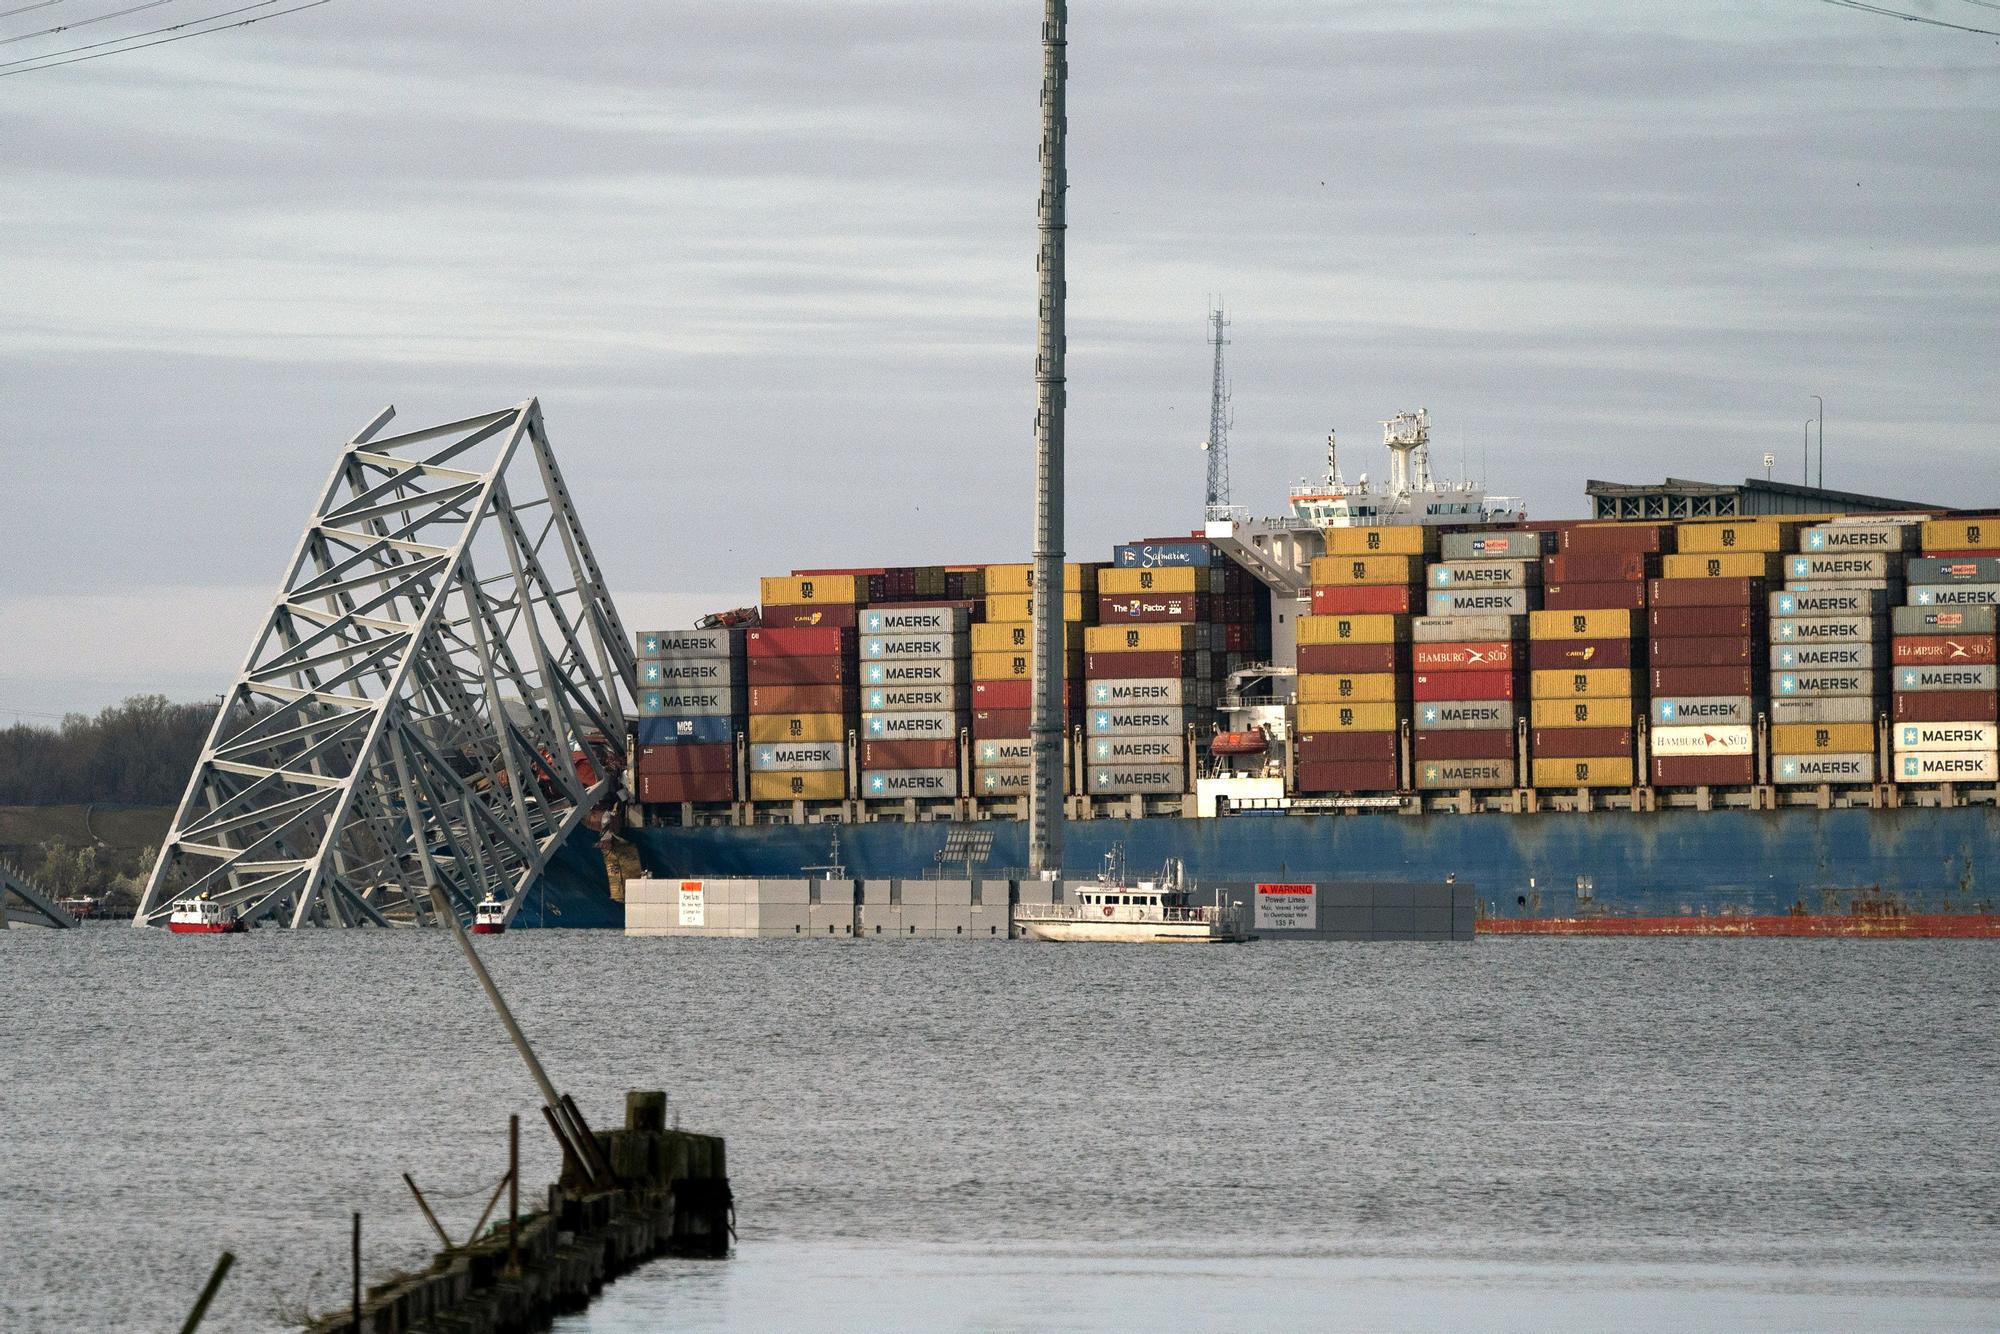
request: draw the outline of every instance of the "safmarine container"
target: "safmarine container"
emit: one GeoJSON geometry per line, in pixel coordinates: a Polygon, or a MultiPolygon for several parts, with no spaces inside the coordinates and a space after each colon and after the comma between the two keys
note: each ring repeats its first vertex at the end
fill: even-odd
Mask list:
{"type": "Polygon", "coordinates": [[[1207,541],[1192,540],[1167,542],[1136,542],[1114,546],[1112,565],[1121,568],[1160,568],[1182,566],[1205,568],[1222,563],[1225,558],[1207,541]]]}

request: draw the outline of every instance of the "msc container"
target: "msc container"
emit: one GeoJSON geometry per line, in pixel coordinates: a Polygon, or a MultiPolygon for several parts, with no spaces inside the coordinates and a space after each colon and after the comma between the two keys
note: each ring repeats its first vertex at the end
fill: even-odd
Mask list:
{"type": "Polygon", "coordinates": [[[1790,643],[1770,646],[1769,656],[1772,669],[1787,670],[1810,670],[1833,669],[1872,670],[1880,664],[1879,641],[1856,644],[1825,643],[1813,644],[1790,643]]]}
{"type": "Polygon", "coordinates": [[[1352,585],[1413,585],[1423,582],[1423,559],[1414,555],[1328,555],[1315,558],[1310,565],[1310,576],[1313,586],[1352,585]]]}
{"type": "Polygon", "coordinates": [[[1869,722],[1835,723],[1775,723],[1770,730],[1771,749],[1775,753],[1847,753],[1871,751],[1875,745],[1875,727],[1869,722]]]}
{"type": "Polygon", "coordinates": [[[1448,701],[1428,701],[1414,708],[1416,726],[1429,731],[1506,729],[1511,732],[1515,725],[1518,705],[1512,701],[1478,700],[1452,700],[1448,701]]]}
{"type": "Polygon", "coordinates": [[[1634,731],[1628,727],[1537,727],[1530,734],[1531,755],[1544,758],[1578,758],[1596,756],[1632,756],[1635,749],[1634,731]]]}
{"type": "Polygon", "coordinates": [[[1782,579],[1784,566],[1782,556],[1751,552],[1734,552],[1721,554],[1680,554],[1663,557],[1662,576],[1671,579],[1709,578],[1714,579],[1760,578],[1773,581],[1782,579]]]}
{"type": "Polygon", "coordinates": [[[742,710],[744,694],[732,688],[710,689],[691,687],[641,689],[637,696],[638,712],[640,717],[701,716],[729,716],[742,710]]]}
{"type": "Polygon", "coordinates": [[[1186,710],[1180,708],[1122,706],[1090,709],[1086,715],[1086,729],[1091,736],[1127,735],[1178,735],[1183,733],[1187,722],[1186,710]]]}
{"type": "Polygon", "coordinates": [[[1184,764],[1186,753],[1186,741],[1183,735],[1096,736],[1090,740],[1088,752],[1092,763],[1121,765],[1134,764],[1184,764]]]}
{"type": "Polygon", "coordinates": [[[1988,584],[2000,583],[2000,557],[1986,556],[1964,556],[1960,557],[1923,557],[1910,559],[1907,563],[1907,582],[1913,585],[1988,584]]]}
{"type": "Polygon", "coordinates": [[[729,657],[693,657],[673,656],[641,660],[637,665],[639,684],[643,687],[684,685],[730,688],[744,681],[742,660],[729,657]]]}
{"type": "Polygon", "coordinates": [[[1496,639],[1482,642],[1443,644],[1418,644],[1411,652],[1411,664],[1418,672],[1511,672],[1520,659],[1511,640],[1496,639]]]}
{"type": "Polygon", "coordinates": [[[1547,583],[1560,584],[1628,583],[1642,581],[1657,568],[1657,561],[1646,553],[1630,552],[1619,553],[1560,552],[1545,558],[1543,562],[1543,577],[1547,583]]]}
{"type": "Polygon", "coordinates": [[[1111,679],[1182,677],[1204,677],[1209,675],[1210,656],[1205,653],[1168,652],[1122,652],[1090,653],[1083,656],[1081,675],[1092,680],[1111,679]]]}
{"type": "Polygon", "coordinates": [[[1168,794],[1185,792],[1187,784],[1186,770],[1184,764],[1142,765],[1092,765],[1088,768],[1087,781],[1089,793],[1095,795],[1121,795],[1155,793],[1168,794]]]}
{"type": "Polygon", "coordinates": [[[1897,783],[1991,783],[2000,777],[2000,758],[1991,750],[1975,751],[1902,751],[1895,755],[1894,770],[1897,783]]]}
{"type": "Polygon", "coordinates": [[[1530,679],[1530,692],[1536,699],[1575,698],[1629,698],[1636,693],[1637,676],[1631,669],[1598,669],[1568,670],[1533,670],[1530,679]]]}
{"type": "Polygon", "coordinates": [[[1670,525],[1623,523],[1586,523],[1561,529],[1557,545],[1560,552],[1623,553],[1659,553],[1673,550],[1673,533],[1670,525]]]}
{"type": "Polygon", "coordinates": [[[1297,705],[1296,713],[1298,730],[1302,733],[1347,731],[1395,731],[1405,711],[1404,706],[1394,703],[1325,703],[1297,705]]]}
{"type": "Polygon", "coordinates": [[[1423,617],[1410,622],[1410,638],[1417,643],[1461,643],[1470,642],[1517,641],[1525,637],[1526,617],[1518,615],[1463,615],[1459,616],[1423,617]]]}
{"type": "Polygon", "coordinates": [[[638,774],[637,779],[637,794],[640,802],[649,804],[690,802],[713,803],[729,802],[735,799],[735,781],[732,773],[725,771],[713,773],[675,774],[638,774]]]}
{"type": "Polygon", "coordinates": [[[1515,698],[1524,684],[1519,674],[1509,670],[1494,671],[1415,672],[1410,677],[1410,698],[1420,701],[1493,699],[1504,700],[1515,698]]]}
{"type": "Polygon", "coordinates": [[[1550,548],[1549,538],[1553,535],[1539,530],[1505,530],[1497,531],[1444,534],[1439,543],[1440,554],[1446,561],[1504,560],[1540,560],[1550,548]]]}
{"type": "Polygon", "coordinates": [[[856,604],[866,599],[866,585],[852,574],[819,574],[809,576],[767,577],[760,580],[760,602],[767,605],[785,605],[815,603],[856,604]]]}
{"type": "Polygon", "coordinates": [[[919,770],[949,768],[957,765],[958,749],[956,740],[909,740],[889,741],[863,740],[860,749],[860,767],[865,770],[919,770]]]}
{"type": "Polygon", "coordinates": [[[1748,755],[1737,756],[1678,754],[1674,755],[1657,755],[1651,760],[1652,783],[1663,787],[1750,786],[1755,782],[1755,757],[1748,755]]]}
{"type": "Polygon", "coordinates": [[[1648,582],[1648,603],[1656,608],[1754,605],[1765,593],[1768,583],[1762,578],[1708,579],[1667,579],[1655,578],[1648,582]]]}
{"type": "Polygon", "coordinates": [[[1897,690],[1889,717],[1900,723],[1987,723],[2000,721],[1993,709],[1997,698],[1990,690],[1961,691],[1953,690],[1897,690]]]}
{"type": "MultiPolygon", "coordinates": [[[[989,594],[983,601],[984,621],[988,623],[1025,623],[1033,621],[1033,594],[1025,593],[989,594]]],[[[1078,623],[1087,621],[1085,595],[1079,591],[1066,591],[1063,598],[1061,619],[1067,622],[1078,623]]]]}
{"type": "Polygon", "coordinates": [[[1877,671],[1823,670],[1772,673],[1771,692],[1774,697],[1784,698],[1802,696],[1872,696],[1880,692],[1881,678],[1877,671]]]}
{"type": "Polygon", "coordinates": [[[749,781],[751,801],[824,800],[840,800],[846,797],[846,775],[838,771],[816,771],[812,772],[764,772],[751,774],[749,781]]]}
{"type": "Polygon", "coordinates": [[[1774,756],[1771,765],[1772,782],[1785,785],[1848,784],[1873,783],[1875,775],[1875,758],[1872,751],[1842,754],[1801,754],[1774,756]]]}
{"type": "MultiPolygon", "coordinates": [[[[1033,593],[1034,566],[1030,563],[1017,563],[985,566],[985,596],[1033,593]]],[[[1070,562],[1063,565],[1062,583],[1066,595],[1071,591],[1094,594],[1097,588],[1098,566],[1070,562]]]]}
{"type": "Polygon", "coordinates": [[[1635,721],[1636,713],[1633,699],[1575,698],[1533,701],[1531,705],[1531,725],[1535,728],[1596,727],[1630,728],[1635,721]]]}
{"type": "Polygon", "coordinates": [[[1296,757],[1299,763],[1321,764],[1343,762],[1394,762],[1398,757],[1398,733],[1391,731],[1357,731],[1323,734],[1305,734],[1298,737],[1296,744],[1296,757]]]}
{"type": "Polygon", "coordinates": [[[1806,580],[1820,582],[1837,582],[1853,580],[1887,580],[1901,566],[1901,558],[1882,554],[1811,553],[1788,556],[1785,563],[1785,577],[1790,580],[1806,580]]]}
{"type": "Polygon", "coordinates": [[[1434,527],[1422,525],[1408,525],[1395,527],[1331,528],[1324,530],[1325,548],[1329,556],[1405,555],[1418,556],[1436,553],[1438,536],[1434,527]]]}
{"type": "Polygon", "coordinates": [[[1097,620],[1101,625],[1128,622],[1189,622],[1210,619],[1209,594],[1156,594],[1150,593],[1126,595],[1100,594],[1097,603],[1097,620]]]}
{"type": "Polygon", "coordinates": [[[732,742],[736,729],[736,722],[730,717],[709,716],[705,717],[641,717],[634,722],[634,730],[637,743],[642,746],[661,746],[685,743],[710,744],[732,742]]]}
{"type": "MultiPolygon", "coordinates": [[[[1945,608],[1912,606],[1891,608],[1891,630],[1896,635],[1957,634],[1993,635],[1996,630],[1996,609],[1992,607],[1945,608]]],[[[2000,534],[2000,520],[1993,520],[1993,531],[2000,534]]]]}
{"type": "Polygon", "coordinates": [[[1592,583],[1566,582],[1548,584],[1543,590],[1541,604],[1544,609],[1564,611],[1600,609],[1642,610],[1646,605],[1646,584],[1640,581],[1592,583]]]}
{"type": "Polygon", "coordinates": [[[1433,589],[1427,594],[1425,604],[1428,615],[1432,617],[1486,615],[1521,615],[1536,609],[1540,603],[1539,589],[1516,588],[1512,589],[1433,589]]]}
{"type": "MultiPolygon", "coordinates": [[[[863,636],[860,641],[859,656],[867,661],[888,660],[950,658],[962,655],[966,650],[966,638],[957,632],[940,631],[936,632],[900,632],[893,634],[863,636]]],[[[993,630],[999,627],[981,626],[979,630],[993,630]]]]}
{"type": "Polygon", "coordinates": [[[1423,790],[1503,789],[1515,787],[1515,765],[1511,757],[1421,761],[1416,766],[1416,787],[1423,790]]]}
{"type": "MultiPolygon", "coordinates": [[[[1515,738],[1511,729],[1483,729],[1479,730],[1418,730],[1413,735],[1414,758],[1419,761],[1480,759],[1489,760],[1512,760],[1515,752],[1515,738]]],[[[1392,734],[1358,734],[1393,738],[1392,734]]]]}
{"type": "Polygon", "coordinates": [[[1541,562],[1518,560],[1448,560],[1429,566],[1427,581],[1430,587],[1439,589],[1488,588],[1519,589],[1543,583],[1541,562]]]}
{"type": "Polygon", "coordinates": [[[1085,651],[1090,654],[1190,652],[1207,647],[1204,634],[1206,627],[1188,624],[1159,623],[1085,628],[1083,642],[1085,651]]]}
{"type": "Polygon", "coordinates": [[[1769,612],[1774,617],[1846,617],[1878,615],[1888,607],[1887,591],[1880,589],[1839,589],[1815,588],[1810,590],[1785,590],[1771,593],[1768,598],[1769,612]]]}
{"type": "Polygon", "coordinates": [[[1122,568],[1161,568],[1183,566],[1205,568],[1222,563],[1223,558],[1210,543],[1200,540],[1169,542],[1140,542],[1117,545],[1113,550],[1113,565],[1122,568]]]}
{"type": "Polygon", "coordinates": [[[1746,725],[1708,724],[1687,726],[1679,725],[1654,727],[1649,736],[1650,751],[1656,756],[1748,756],[1752,754],[1754,743],[1752,729],[1746,725]]]}
{"type": "Polygon", "coordinates": [[[2000,604],[2000,583],[1953,585],[1911,585],[1908,589],[1908,604],[1913,607],[1976,607],[1991,608],[2000,604]]]}
{"type": "Polygon", "coordinates": [[[1399,643],[1407,641],[1409,634],[1408,618],[1384,615],[1319,616],[1306,615],[1296,620],[1297,640],[1299,645],[1359,643],[1399,643]]]}
{"type": "Polygon", "coordinates": [[[1537,759],[1532,763],[1533,785],[1538,788],[1628,788],[1634,786],[1634,760],[1627,757],[1592,757],[1537,759]]]}
{"type": "Polygon", "coordinates": [[[751,715],[747,721],[747,735],[752,743],[771,743],[817,741],[828,742],[843,741],[850,726],[847,716],[837,713],[789,715],[751,715]]]}
{"type": "Polygon", "coordinates": [[[1994,691],[1996,684],[1995,668],[1990,665],[1911,665],[1897,668],[1893,675],[1893,686],[1898,691],[1994,691]]]}
{"type": "Polygon", "coordinates": [[[1892,660],[1896,665],[1941,663],[1978,664],[1993,664],[1996,660],[1996,637],[1992,635],[1924,635],[1920,636],[1898,636],[1892,640],[1892,660]]]}
{"type": "Polygon", "coordinates": [[[1406,698],[1405,677],[1390,673],[1379,674],[1327,676],[1307,674],[1299,676],[1296,681],[1297,699],[1300,704],[1318,704],[1348,702],[1381,703],[1406,698]]]}
{"type": "Polygon", "coordinates": [[[962,686],[970,681],[970,663],[968,658],[952,657],[870,662],[861,664],[860,677],[863,684],[869,686],[962,686]]]}
{"type": "Polygon", "coordinates": [[[820,658],[849,656],[854,654],[857,636],[851,627],[801,627],[781,628],[759,627],[745,632],[745,652],[748,659],[820,658]]]}
{"type": "Polygon", "coordinates": [[[870,770],[864,774],[861,783],[862,794],[866,799],[951,798],[958,796],[958,772],[955,766],[921,769],[870,770]]]}
{"type": "Polygon", "coordinates": [[[766,605],[761,609],[760,620],[762,628],[854,628],[860,624],[860,607],[852,604],[818,603],[820,604],[766,605]]]}
{"type": "Polygon", "coordinates": [[[1335,615],[1378,614],[1406,615],[1422,611],[1425,597],[1420,590],[1408,585],[1326,585],[1313,588],[1309,605],[1313,614],[1327,616],[1335,615]]]}
{"type": "Polygon", "coordinates": [[[1914,549],[1920,527],[1914,522],[1872,522],[1846,523],[1837,522],[1808,527],[1800,535],[1800,549],[1808,552],[1831,551],[1872,551],[1899,552],[1914,549]]]}
{"type": "Polygon", "coordinates": [[[744,630],[740,628],[713,628],[705,629],[641,631],[636,637],[638,658],[643,659],[666,656],[687,657],[723,657],[741,656],[744,630]]]}
{"type": "Polygon", "coordinates": [[[1754,697],[1747,694],[1723,696],[1682,696],[1653,698],[1648,715],[1654,723],[1668,725],[1711,724],[1749,725],[1754,719],[1754,697]]]}
{"type": "Polygon", "coordinates": [[[1653,638],[1648,645],[1649,663],[1655,667],[1688,667],[1747,666],[1757,662],[1763,655],[1764,640],[1746,635],[1735,637],[1690,638],[1653,638]]]}
{"type": "Polygon", "coordinates": [[[1639,620],[1631,611],[1616,609],[1536,611],[1528,615],[1530,639],[1631,639],[1639,620]]]}
{"type": "Polygon", "coordinates": [[[861,697],[862,711],[870,713],[925,711],[942,711],[963,712],[970,704],[970,690],[964,687],[923,685],[878,687],[866,690],[861,697]]]}
{"type": "Polygon", "coordinates": [[[1879,708],[1873,695],[1779,699],[1770,700],[1769,706],[1772,723],[1835,723],[1868,722],[1874,718],[1879,708]]]}
{"type": "Polygon", "coordinates": [[[1185,567],[1158,569],[1106,569],[1098,575],[1097,588],[1099,596],[1163,593],[1196,594],[1214,591],[1214,570],[1185,567]]]}
{"type": "Polygon", "coordinates": [[[1643,642],[1624,639],[1600,640],[1564,640],[1533,641],[1529,644],[1529,666],[1536,670],[1573,670],[1581,668],[1628,668],[1644,663],[1643,642]]]}
{"type": "Polygon", "coordinates": [[[1300,793],[1331,793],[1392,792],[1400,790],[1401,783],[1398,763],[1393,760],[1386,761],[1298,764],[1295,769],[1294,789],[1300,793]]]}
{"type": "Polygon", "coordinates": [[[660,745],[641,745],[636,747],[635,772],[642,776],[684,776],[702,774],[732,774],[734,767],[735,747],[731,742],[718,743],[691,743],[660,745]]]}
{"type": "Polygon", "coordinates": [[[1681,523],[1676,534],[1677,551],[1684,553],[1777,553],[1787,549],[1790,537],[1798,528],[1798,523],[1769,519],[1720,523],[1681,523]]]}
{"type": "Polygon", "coordinates": [[[751,686],[747,693],[749,712],[755,714],[833,714],[853,712],[858,707],[859,695],[853,686],[844,684],[825,685],[751,686]]]}
{"type": "Polygon", "coordinates": [[[1922,523],[1920,545],[1925,553],[1972,551],[2000,547],[2000,518],[1989,517],[1969,520],[1935,520],[1922,523]]]}
{"type": "MultiPolygon", "coordinates": [[[[970,626],[967,641],[972,655],[1012,652],[1031,652],[1033,643],[1032,622],[992,622],[970,626]]],[[[1077,652],[1083,649],[1085,629],[1076,623],[1064,622],[1061,628],[1061,643],[1065,652],[1077,652]]]]}
{"type": "Polygon", "coordinates": [[[844,743],[836,741],[821,742],[801,742],[751,745],[749,763],[752,772],[798,771],[803,772],[816,772],[842,769],[845,764],[846,752],[844,743]]]}
{"type": "Polygon", "coordinates": [[[2000,741],[2000,727],[1988,724],[1945,723],[1906,723],[1895,726],[1891,732],[1896,751],[1948,751],[1993,750],[2000,741]]]}
{"type": "Polygon", "coordinates": [[[1647,615],[1646,623],[1653,638],[1739,637],[1756,633],[1762,619],[1755,607],[1746,604],[1739,606],[1702,606],[1654,607],[1647,615]]]}

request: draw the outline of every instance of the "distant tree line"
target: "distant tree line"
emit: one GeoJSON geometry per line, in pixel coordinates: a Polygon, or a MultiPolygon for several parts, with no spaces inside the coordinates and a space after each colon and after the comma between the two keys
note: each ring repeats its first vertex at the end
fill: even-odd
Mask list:
{"type": "Polygon", "coordinates": [[[216,711],[214,703],[176,704],[159,695],[135,696],[94,716],[71,714],[56,728],[19,723],[0,731],[0,805],[52,805],[98,803],[133,805],[170,805],[179,802],[216,711]]]}

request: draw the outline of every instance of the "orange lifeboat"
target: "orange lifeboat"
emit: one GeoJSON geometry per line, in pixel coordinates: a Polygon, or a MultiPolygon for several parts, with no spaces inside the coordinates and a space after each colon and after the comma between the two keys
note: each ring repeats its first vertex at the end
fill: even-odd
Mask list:
{"type": "Polygon", "coordinates": [[[1255,755],[1265,753],[1269,747],[1269,740],[1262,731],[1219,732],[1211,738],[1209,748],[1211,755],[1224,756],[1255,755]]]}

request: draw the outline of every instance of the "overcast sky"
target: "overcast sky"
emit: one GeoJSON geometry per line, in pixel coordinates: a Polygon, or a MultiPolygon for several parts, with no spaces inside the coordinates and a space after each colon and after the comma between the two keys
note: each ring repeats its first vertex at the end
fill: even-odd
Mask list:
{"type": "MultiPolygon", "coordinates": [[[[1039,16],[1035,0],[535,5],[341,0],[245,29],[0,81],[0,719],[44,720],[152,688],[185,699],[218,694],[237,668],[339,443],[391,401],[406,428],[539,397],[581,514],[629,627],[683,623],[702,610],[754,601],[756,576],[800,566],[1025,559],[1030,539],[1039,16]]],[[[1379,465],[1380,419],[1424,404],[1447,471],[1463,457],[1541,518],[1581,514],[1585,477],[1743,479],[1770,449],[1794,481],[1814,392],[1826,397],[1827,484],[1969,505],[1999,505],[2000,42],[1805,0],[1684,4],[1071,1],[1069,551],[1081,558],[1199,521],[1208,390],[1207,299],[1221,293],[1231,314],[1235,498],[1274,512],[1338,426],[1350,472],[1379,465]]],[[[136,16],[0,46],[5,62],[232,7],[182,0],[136,16]]],[[[119,9],[111,0],[67,0],[0,20],[0,39],[119,9]]],[[[1965,0],[1901,0],[1910,11],[2000,29],[2000,12],[1965,0]]]]}

